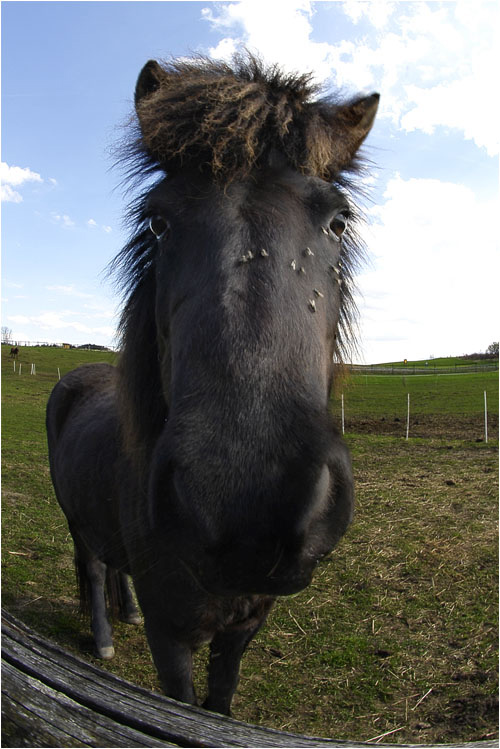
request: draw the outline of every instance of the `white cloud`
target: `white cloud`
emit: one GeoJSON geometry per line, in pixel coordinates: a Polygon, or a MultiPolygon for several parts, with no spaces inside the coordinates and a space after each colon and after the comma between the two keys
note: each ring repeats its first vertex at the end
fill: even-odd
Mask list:
{"type": "Polygon", "coordinates": [[[5,162],[1,162],[0,167],[1,193],[1,200],[4,202],[10,202],[19,203],[23,201],[23,197],[18,191],[12,188],[19,188],[28,182],[33,182],[42,183],[43,180],[39,174],[28,168],[23,168],[16,166],[10,166],[5,162]]]}
{"type": "Polygon", "coordinates": [[[3,283],[3,285],[9,288],[13,288],[20,289],[24,287],[24,284],[20,284],[15,282],[9,281],[8,281],[4,279],[2,283],[3,283]]]}
{"type": "Polygon", "coordinates": [[[17,191],[13,190],[11,186],[7,184],[1,184],[1,202],[8,202],[19,203],[23,201],[21,194],[17,191]]]}
{"type": "Polygon", "coordinates": [[[221,40],[216,47],[210,49],[210,55],[216,58],[229,59],[239,45],[245,44],[251,49],[259,52],[266,61],[277,62],[293,70],[306,70],[313,67],[317,73],[326,77],[329,72],[324,66],[324,51],[329,45],[317,44],[310,41],[312,31],[311,18],[313,13],[311,2],[299,0],[275,0],[271,2],[264,0],[243,0],[237,3],[222,3],[203,9],[202,15],[214,28],[229,35],[221,40]]]}
{"type": "MultiPolygon", "coordinates": [[[[499,128],[498,108],[495,97],[491,95],[492,72],[498,69],[497,44],[495,37],[498,15],[496,3],[478,2],[467,10],[467,3],[400,3],[394,6],[389,31],[371,36],[357,47],[351,68],[342,72],[354,82],[360,66],[359,60],[368,62],[360,72],[371,75],[371,85],[383,91],[380,114],[390,118],[396,126],[408,131],[417,130],[432,134],[437,126],[457,129],[492,156],[499,152],[498,132],[499,128]]],[[[367,19],[376,27],[377,3],[358,3],[364,7],[367,19]]],[[[366,78],[361,82],[366,85],[366,78]]]]}
{"type": "Polygon", "coordinates": [[[15,186],[19,186],[28,181],[43,182],[42,178],[38,173],[34,172],[28,168],[23,168],[15,166],[10,166],[5,162],[1,162],[0,169],[0,177],[3,182],[15,186]]]}
{"type": "Polygon", "coordinates": [[[95,301],[84,304],[84,309],[89,311],[85,313],[87,318],[92,319],[104,319],[111,320],[116,318],[116,311],[114,307],[108,303],[104,302],[95,301]]]}
{"type": "Polygon", "coordinates": [[[499,268],[495,224],[495,201],[481,201],[467,186],[430,179],[402,179],[397,176],[389,181],[382,204],[372,210],[374,222],[367,233],[366,238],[375,269],[360,275],[362,344],[367,362],[402,359],[411,351],[422,357],[432,354],[455,355],[483,349],[495,338],[496,303],[499,268]]]}
{"type": "Polygon", "coordinates": [[[498,19],[498,4],[482,0],[473,3],[349,2],[332,4],[332,15],[341,12],[353,23],[360,23],[359,38],[331,43],[314,41],[312,36],[315,12],[313,3],[297,0],[242,0],[243,2],[214,4],[202,11],[203,17],[224,37],[209,51],[212,56],[227,59],[242,44],[259,51],[266,60],[279,63],[291,70],[313,70],[318,81],[332,80],[338,87],[353,90],[379,90],[382,94],[379,116],[389,118],[397,128],[432,133],[437,126],[457,129],[492,156],[499,151],[498,137],[499,125],[497,101],[491,89],[498,68],[496,31],[498,19]]]}
{"type": "Polygon", "coordinates": [[[21,325],[26,324],[30,322],[30,318],[28,316],[24,315],[11,315],[6,318],[11,322],[13,322],[21,325]]]}
{"type": "Polygon", "coordinates": [[[378,29],[384,28],[387,24],[390,17],[395,9],[395,2],[378,1],[377,3],[360,2],[359,0],[348,0],[342,3],[343,9],[346,14],[354,23],[358,23],[362,18],[367,16],[372,24],[378,29]]]}
{"type": "Polygon", "coordinates": [[[53,212],[51,214],[53,221],[67,228],[72,228],[75,226],[75,222],[66,214],[63,215],[53,212]]]}
{"type": "MultiPolygon", "coordinates": [[[[87,222],[87,226],[92,229],[94,229],[98,227],[98,225],[96,221],[92,218],[90,218],[87,222]]],[[[102,231],[103,231],[108,234],[112,232],[112,227],[108,225],[102,225],[101,227],[102,231]]]]}
{"type": "Polygon", "coordinates": [[[11,315],[5,317],[9,322],[18,325],[33,326],[34,330],[34,340],[41,340],[43,335],[50,331],[56,331],[69,335],[68,330],[87,335],[97,335],[102,336],[109,340],[113,338],[115,331],[112,326],[93,326],[87,325],[76,319],[68,319],[69,315],[73,317],[74,313],[67,311],[57,312],[49,311],[45,311],[36,315],[11,315]]]}
{"type": "Polygon", "coordinates": [[[471,73],[457,80],[436,85],[430,88],[409,85],[404,88],[412,107],[401,117],[400,124],[406,131],[419,130],[432,134],[437,126],[441,125],[462,130],[465,138],[474,140],[478,146],[484,147],[490,156],[494,156],[498,151],[498,133],[499,123],[498,112],[491,107],[494,99],[488,91],[491,85],[491,70],[495,69],[499,62],[491,50],[478,55],[471,73]]]}
{"type": "Polygon", "coordinates": [[[63,294],[63,295],[81,298],[92,298],[92,295],[90,294],[78,291],[73,285],[50,285],[45,287],[47,290],[63,294]]]}

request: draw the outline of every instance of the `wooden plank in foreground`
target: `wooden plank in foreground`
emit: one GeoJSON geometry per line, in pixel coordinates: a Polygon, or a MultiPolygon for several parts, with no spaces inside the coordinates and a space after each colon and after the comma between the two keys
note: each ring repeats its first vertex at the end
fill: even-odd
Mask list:
{"type": "MultiPolygon", "coordinates": [[[[31,630],[7,612],[2,611],[2,747],[28,746],[33,747],[151,747],[170,746],[193,747],[350,747],[373,746],[367,743],[310,737],[247,724],[191,706],[143,689],[85,662],[31,630]]],[[[495,747],[499,744],[494,741],[464,743],[462,747],[495,747]]]]}

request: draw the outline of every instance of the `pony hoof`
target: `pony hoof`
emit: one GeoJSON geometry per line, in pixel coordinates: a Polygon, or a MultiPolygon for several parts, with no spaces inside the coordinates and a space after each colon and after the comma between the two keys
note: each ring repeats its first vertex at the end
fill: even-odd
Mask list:
{"type": "Polygon", "coordinates": [[[127,615],[126,614],[123,618],[122,616],[122,621],[128,624],[137,625],[143,624],[142,623],[142,618],[139,613],[135,613],[127,615]]]}
{"type": "Polygon", "coordinates": [[[102,659],[107,660],[109,660],[113,658],[115,654],[115,651],[113,646],[107,646],[109,647],[105,647],[97,648],[97,656],[102,659]]]}

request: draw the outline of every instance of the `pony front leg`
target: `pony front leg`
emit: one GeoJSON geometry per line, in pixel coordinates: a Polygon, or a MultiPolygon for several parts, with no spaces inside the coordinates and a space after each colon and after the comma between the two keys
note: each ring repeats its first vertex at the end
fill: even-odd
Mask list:
{"type": "Polygon", "coordinates": [[[262,598],[257,605],[251,617],[246,621],[216,634],[210,645],[210,658],[208,670],[208,695],[202,706],[206,709],[226,715],[230,715],[231,702],[239,681],[239,672],[241,659],[248,645],[263,625],[274,602],[272,598],[262,598]]]}
{"type": "Polygon", "coordinates": [[[249,633],[240,631],[227,631],[216,635],[210,646],[210,655],[208,679],[208,695],[203,704],[203,708],[218,713],[229,716],[232,699],[238,684],[241,659],[246,648],[256,632],[256,630],[249,633]]]}
{"type": "Polygon", "coordinates": [[[192,679],[192,651],[189,645],[174,638],[169,634],[161,617],[145,615],[145,627],[150,650],[165,694],[173,699],[190,704],[196,704],[196,696],[192,679]]]}

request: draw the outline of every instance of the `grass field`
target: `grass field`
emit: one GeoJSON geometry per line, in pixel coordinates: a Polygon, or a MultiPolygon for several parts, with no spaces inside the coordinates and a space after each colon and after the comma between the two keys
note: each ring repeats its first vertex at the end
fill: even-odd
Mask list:
{"type": "MultiPolygon", "coordinates": [[[[386,741],[394,743],[462,742],[497,737],[498,595],[497,558],[498,432],[485,444],[481,430],[483,389],[494,411],[499,376],[484,381],[465,375],[433,378],[369,377],[353,377],[345,386],[348,443],[352,454],[356,486],[357,509],[354,523],[334,554],[320,567],[311,587],[299,594],[279,601],[262,633],[253,641],[243,662],[241,682],[233,705],[236,718],[289,730],[344,739],[386,741]],[[422,415],[435,416],[442,426],[460,420],[466,432],[403,438],[407,391],[415,405],[420,398],[422,415]],[[386,422],[399,429],[398,437],[382,431],[386,422]],[[394,410],[394,402],[403,399],[402,410],[394,410]],[[365,416],[365,401],[369,400],[371,411],[365,416]]],[[[15,373],[6,348],[2,347],[3,520],[2,525],[3,605],[33,627],[94,662],[88,623],[78,617],[71,542],[64,517],[57,505],[50,482],[44,424],[45,402],[59,375],[83,362],[114,359],[113,354],[61,349],[22,349],[15,373]],[[36,362],[37,375],[30,375],[31,362],[36,362]]],[[[116,659],[99,665],[148,688],[159,689],[142,628],[115,624],[116,659]]],[[[206,651],[197,656],[197,682],[201,693],[204,685],[206,651]]]]}
{"type": "MultiPolygon", "coordinates": [[[[437,437],[473,440],[484,438],[484,391],[487,395],[488,425],[488,439],[498,439],[498,418],[499,374],[495,371],[463,374],[411,375],[353,375],[347,378],[343,386],[346,432],[385,434],[406,436],[407,395],[410,394],[410,435],[414,437],[437,437]]],[[[334,414],[339,418],[341,413],[340,392],[337,392],[333,405],[334,414]]]]}

